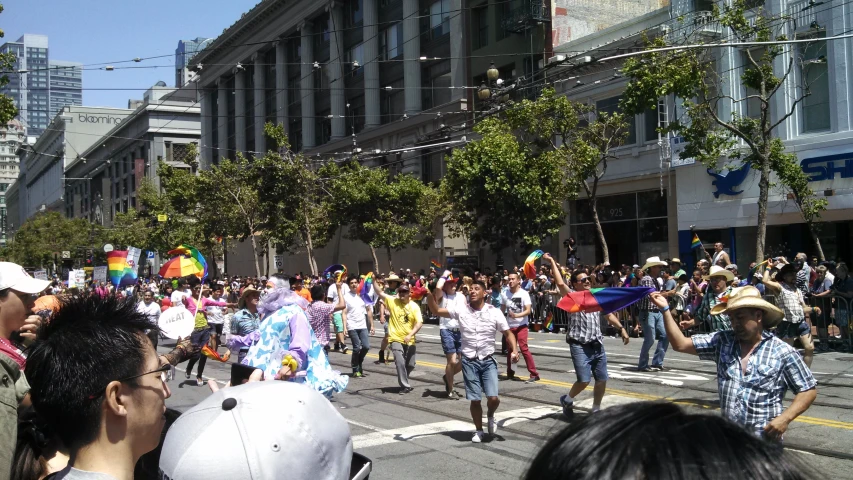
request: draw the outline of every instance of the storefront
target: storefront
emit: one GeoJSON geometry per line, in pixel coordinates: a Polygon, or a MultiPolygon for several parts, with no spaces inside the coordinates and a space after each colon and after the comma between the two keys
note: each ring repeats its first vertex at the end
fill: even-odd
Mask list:
{"type": "MultiPolygon", "coordinates": [[[[694,252],[690,247],[692,228],[706,247],[711,250],[715,242],[723,242],[733,261],[744,266],[755,260],[758,210],[759,174],[746,168],[737,168],[727,173],[710,172],[704,165],[693,164],[676,168],[678,214],[678,237],[680,257],[692,260],[694,252]]],[[[851,260],[853,239],[853,145],[847,140],[837,145],[828,145],[826,141],[818,149],[814,143],[804,148],[791,147],[789,151],[796,153],[803,171],[810,177],[810,186],[818,197],[827,199],[828,206],[818,227],[818,235],[827,260],[851,260]]],[[[767,233],[764,248],[766,255],[783,255],[790,258],[798,252],[805,252],[810,258],[818,253],[811,235],[796,205],[782,188],[772,187],[768,202],[767,233]]]]}

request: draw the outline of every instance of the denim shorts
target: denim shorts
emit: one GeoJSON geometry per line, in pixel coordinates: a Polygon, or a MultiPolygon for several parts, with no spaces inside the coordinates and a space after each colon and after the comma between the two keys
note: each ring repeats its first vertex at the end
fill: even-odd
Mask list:
{"type": "Polygon", "coordinates": [[[498,369],[496,360],[491,356],[481,360],[462,357],[461,362],[464,381],[466,389],[466,399],[473,401],[480,401],[484,392],[486,397],[498,397],[498,369]]]}
{"type": "Polygon", "coordinates": [[[572,360],[578,381],[588,383],[592,376],[597,381],[604,381],[608,380],[606,355],[603,346],[600,342],[595,341],[587,344],[582,344],[573,342],[569,343],[572,360]]]}
{"type": "Polygon", "coordinates": [[[781,339],[796,338],[806,335],[810,333],[810,328],[807,322],[803,321],[803,322],[794,323],[786,321],[781,321],[776,329],[776,336],[781,339]]]}
{"type": "Polygon", "coordinates": [[[461,349],[461,332],[447,329],[440,329],[440,335],[443,350],[445,354],[459,353],[461,349]]]}

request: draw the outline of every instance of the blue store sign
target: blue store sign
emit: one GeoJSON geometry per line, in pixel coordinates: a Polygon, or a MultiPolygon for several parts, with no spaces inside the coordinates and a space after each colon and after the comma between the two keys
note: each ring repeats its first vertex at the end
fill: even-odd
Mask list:
{"type": "Polygon", "coordinates": [[[801,161],[801,167],[804,173],[809,176],[809,182],[827,180],[834,180],[837,174],[842,178],[853,178],[853,151],[847,153],[831,155],[806,159],[801,161]]]}

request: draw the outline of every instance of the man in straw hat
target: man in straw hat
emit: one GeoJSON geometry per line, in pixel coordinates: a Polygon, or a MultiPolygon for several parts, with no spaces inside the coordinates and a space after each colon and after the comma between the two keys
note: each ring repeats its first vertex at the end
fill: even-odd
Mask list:
{"type": "Polygon", "coordinates": [[[703,325],[711,332],[731,330],[731,324],[727,315],[722,313],[718,314],[712,314],[711,312],[715,306],[726,301],[732,290],[730,284],[734,279],[733,273],[727,269],[717,266],[712,266],[708,275],[703,277],[708,283],[709,289],[702,298],[702,300],[695,313],[693,319],[680,322],[680,326],[685,329],[699,325],[703,325]]]}
{"type": "Polygon", "coordinates": [[[784,313],[784,318],[776,329],[776,335],[791,346],[796,338],[800,339],[804,349],[803,356],[805,363],[810,367],[813,359],[814,345],[811,334],[811,328],[806,319],[806,314],[815,313],[820,316],[821,312],[820,307],[811,307],[806,304],[802,292],[796,287],[797,273],[794,265],[787,263],[780,263],[772,258],[768,264],[771,269],[779,268],[774,280],[769,269],[765,270],[763,281],[768,295],[775,296],[777,305],[784,313]]]}
{"type": "MultiPolygon", "coordinates": [[[[644,339],[639,358],[638,370],[644,372],[655,370],[663,371],[663,361],[669,344],[664,326],[663,318],[657,305],[651,302],[649,297],[645,297],[640,303],[640,322],[643,328],[644,339]],[[656,338],[659,341],[650,368],[649,364],[649,352],[656,338]]],[[[668,266],[666,262],[661,261],[658,256],[648,258],[641,270],[648,273],[640,278],[637,286],[652,288],[657,291],[661,290],[662,285],[659,280],[662,267],[668,266]]]]}
{"type": "Polygon", "coordinates": [[[717,375],[721,409],[723,415],[759,435],[772,440],[781,440],[791,421],[806,411],[816,398],[816,380],[795,349],[772,334],[769,330],[779,324],[785,315],[779,308],[762,299],[759,291],[753,285],[733,289],[726,302],[717,304],[711,310],[711,315],[728,314],[733,329],[685,338],[668,310],[666,299],[657,293],[651,294],[651,299],[663,312],[669,337],[674,349],[679,352],[697,355],[703,360],[714,360],[718,369],[717,375]],[[782,400],[788,387],[795,392],[795,396],[788,409],[783,409],[782,400]]]}

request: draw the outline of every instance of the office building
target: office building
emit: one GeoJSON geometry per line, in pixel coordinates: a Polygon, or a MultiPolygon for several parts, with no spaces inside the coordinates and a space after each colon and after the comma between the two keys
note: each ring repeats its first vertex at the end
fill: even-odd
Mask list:
{"type": "Polygon", "coordinates": [[[195,55],[209,44],[213,40],[208,38],[198,37],[191,40],[179,40],[175,53],[175,87],[180,88],[188,83],[193,73],[189,71],[188,66],[195,55]]]}
{"type": "Polygon", "coordinates": [[[0,127],[0,247],[5,246],[7,240],[8,214],[6,197],[8,189],[10,188],[17,178],[19,170],[19,160],[16,154],[19,147],[25,140],[25,130],[22,124],[17,120],[13,119],[7,124],[0,127]]]}

